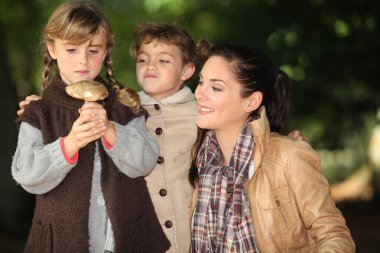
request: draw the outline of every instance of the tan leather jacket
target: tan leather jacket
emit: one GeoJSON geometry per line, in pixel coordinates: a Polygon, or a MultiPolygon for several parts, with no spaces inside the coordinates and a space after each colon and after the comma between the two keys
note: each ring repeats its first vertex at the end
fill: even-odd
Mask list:
{"type": "MultiPolygon", "coordinates": [[[[249,200],[252,219],[257,238],[258,247],[261,253],[288,252],[336,252],[349,253],[355,251],[355,246],[349,230],[341,213],[336,207],[335,203],[330,194],[330,189],[327,181],[320,171],[320,157],[306,142],[294,140],[275,133],[270,133],[269,124],[265,114],[265,108],[261,108],[261,119],[250,122],[254,134],[255,144],[253,156],[255,171],[251,180],[246,183],[245,187],[249,200]]],[[[197,193],[196,188],[193,195],[192,211],[194,210],[197,193]]]]}

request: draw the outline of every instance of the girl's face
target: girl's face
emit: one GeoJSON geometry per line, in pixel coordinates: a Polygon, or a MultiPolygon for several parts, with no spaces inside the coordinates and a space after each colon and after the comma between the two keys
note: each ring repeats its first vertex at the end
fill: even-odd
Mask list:
{"type": "Polygon", "coordinates": [[[62,80],[68,85],[75,82],[85,80],[93,80],[100,72],[107,52],[106,47],[106,35],[104,29],[99,29],[99,32],[91,39],[79,45],[72,44],[68,41],[59,39],[55,39],[54,42],[47,44],[50,56],[57,61],[57,63],[62,80]]]}
{"type": "Polygon", "coordinates": [[[136,67],[136,74],[138,83],[146,93],[158,101],[169,96],[174,94],[179,90],[180,90],[184,81],[191,77],[194,71],[194,66],[191,64],[184,65],[181,52],[177,46],[159,42],[155,40],[147,44],[142,43],[137,56],[136,67]]]}
{"type": "Polygon", "coordinates": [[[216,134],[221,133],[226,133],[235,136],[240,132],[241,128],[247,119],[251,110],[250,105],[250,97],[244,98],[241,95],[241,85],[235,78],[231,70],[231,65],[220,56],[213,56],[207,60],[201,71],[200,76],[199,84],[196,89],[195,96],[197,100],[199,113],[197,120],[197,125],[201,128],[215,130],[216,134]]]}

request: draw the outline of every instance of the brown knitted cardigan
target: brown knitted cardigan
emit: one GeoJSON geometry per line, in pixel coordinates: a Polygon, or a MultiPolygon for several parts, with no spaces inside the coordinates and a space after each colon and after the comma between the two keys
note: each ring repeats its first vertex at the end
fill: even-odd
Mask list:
{"type": "MultiPolygon", "coordinates": [[[[52,252],[56,253],[71,252],[89,252],[89,233],[88,228],[90,199],[95,148],[94,141],[80,150],[77,165],[69,172],[61,183],[49,192],[36,196],[36,205],[31,229],[26,246],[25,252],[52,252]]],[[[108,214],[113,228],[116,252],[164,252],[170,247],[170,243],[165,236],[157,218],[143,177],[132,179],[121,173],[105,152],[98,139],[102,166],[101,177],[101,186],[105,201],[108,214]]],[[[48,144],[69,133],[73,123],[79,115],[78,110],[84,102],[67,96],[64,89],[65,85],[58,75],[53,81],[43,92],[41,100],[31,103],[26,109],[19,121],[28,123],[41,130],[43,136],[44,144],[48,144]]],[[[109,120],[124,124],[136,117],[128,107],[123,105],[116,99],[115,92],[106,84],[110,93],[109,97],[104,101],[109,120]]],[[[96,79],[105,84],[101,78],[96,79]]]]}

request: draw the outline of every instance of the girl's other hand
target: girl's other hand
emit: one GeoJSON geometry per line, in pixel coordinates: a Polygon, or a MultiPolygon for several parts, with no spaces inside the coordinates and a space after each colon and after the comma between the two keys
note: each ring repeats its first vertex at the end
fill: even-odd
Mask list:
{"type": "Polygon", "coordinates": [[[67,137],[65,138],[64,143],[65,152],[68,157],[73,157],[80,149],[84,147],[89,143],[98,139],[104,136],[108,125],[110,125],[107,116],[105,109],[99,104],[95,102],[86,102],[79,110],[80,115],[76,121],[74,122],[71,130],[67,137]]]}
{"type": "Polygon", "coordinates": [[[107,140],[108,144],[112,146],[116,143],[116,132],[114,124],[109,121],[106,110],[105,110],[101,104],[94,102],[87,102],[82,106],[81,110],[81,114],[84,113],[92,113],[95,115],[94,120],[99,120],[104,123],[105,128],[103,137],[107,140]]]}
{"type": "Polygon", "coordinates": [[[19,108],[21,108],[17,111],[17,115],[20,116],[23,114],[26,107],[30,102],[31,101],[35,101],[40,99],[40,97],[36,95],[32,94],[32,95],[26,97],[25,100],[19,102],[19,108]]]}
{"type": "Polygon", "coordinates": [[[85,102],[81,108],[79,109],[79,113],[82,115],[91,115],[95,116],[91,119],[94,120],[101,120],[108,129],[110,123],[108,119],[107,113],[103,106],[100,104],[96,102],[85,102]]]}

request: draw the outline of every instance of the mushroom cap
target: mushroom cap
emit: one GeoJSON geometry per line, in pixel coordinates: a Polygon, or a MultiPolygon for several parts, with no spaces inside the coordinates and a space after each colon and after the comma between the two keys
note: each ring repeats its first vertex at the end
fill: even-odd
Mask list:
{"type": "Polygon", "coordinates": [[[108,95],[108,91],[106,87],[102,84],[96,81],[90,80],[82,80],[84,81],[79,81],[71,84],[67,86],[66,87],[65,89],[67,94],[72,97],[77,99],[81,99],[87,101],[97,101],[105,99],[108,95]]]}

